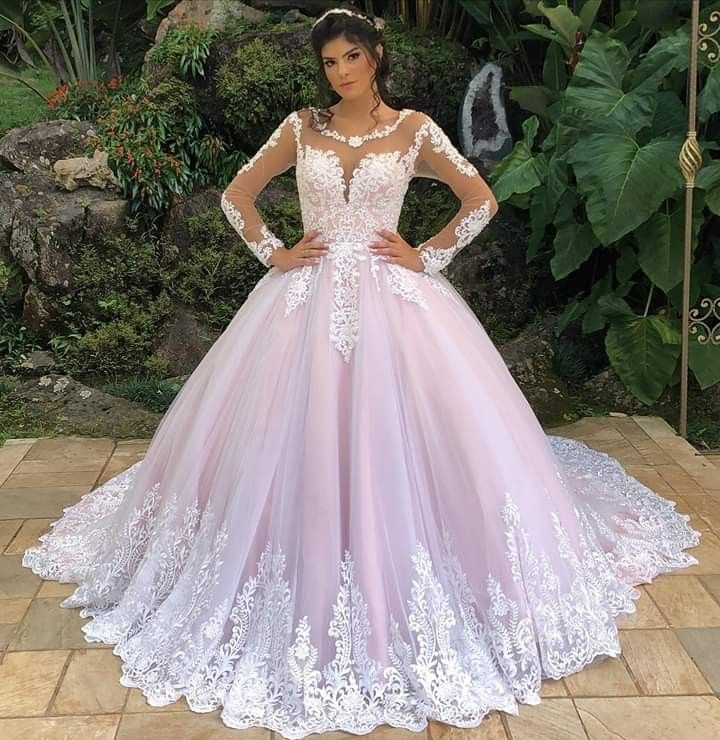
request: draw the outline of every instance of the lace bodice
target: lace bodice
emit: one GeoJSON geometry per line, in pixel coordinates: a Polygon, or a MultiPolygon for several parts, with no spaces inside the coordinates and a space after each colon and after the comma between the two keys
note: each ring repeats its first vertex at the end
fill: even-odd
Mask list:
{"type": "Polygon", "coordinates": [[[304,233],[317,228],[329,251],[319,262],[288,271],[287,314],[305,301],[310,294],[313,272],[321,270],[326,259],[332,263],[337,284],[335,312],[332,319],[331,337],[347,361],[357,337],[357,260],[369,260],[376,280],[382,263],[390,289],[404,298],[423,305],[422,296],[417,288],[415,271],[398,264],[386,263],[383,256],[372,252],[368,244],[380,238],[376,230],[384,228],[396,233],[406,191],[413,177],[428,177],[448,184],[460,201],[458,212],[442,230],[418,246],[424,268],[422,276],[443,287],[431,278],[485,227],[498,208],[491,191],[474,166],[454,147],[445,133],[429,115],[410,109],[402,109],[393,121],[380,125],[364,136],[346,136],[321,119],[316,108],[291,112],[250,160],[240,170],[222,194],[221,205],[229,221],[258,259],[268,267],[273,250],[286,245],[268,228],[255,207],[256,198],[273,177],[295,166],[304,233]]]}
{"type": "Polygon", "coordinates": [[[431,273],[443,268],[457,251],[470,242],[487,223],[497,207],[489,188],[473,165],[458,152],[442,129],[426,114],[406,108],[392,122],[381,125],[367,135],[346,137],[327,124],[323,129],[316,108],[291,112],[253,157],[240,170],[223,194],[223,209],[248,246],[264,264],[268,266],[271,250],[285,245],[266,227],[255,207],[255,200],[270,179],[295,165],[304,231],[320,228],[326,240],[332,242],[364,242],[378,238],[375,229],[385,227],[395,231],[409,182],[414,177],[428,177],[447,183],[462,202],[459,211],[443,230],[419,246],[424,257],[425,271],[431,273]],[[310,125],[311,117],[321,127],[318,131],[310,125]]]}

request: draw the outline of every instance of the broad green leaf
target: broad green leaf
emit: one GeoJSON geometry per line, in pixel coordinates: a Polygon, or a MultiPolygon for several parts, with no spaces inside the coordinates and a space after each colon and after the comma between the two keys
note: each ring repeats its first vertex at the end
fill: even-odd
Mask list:
{"type": "Polygon", "coordinates": [[[546,87],[552,90],[557,91],[564,90],[567,85],[568,76],[566,60],[562,47],[558,44],[552,43],[548,45],[543,66],[543,82],[546,87]]]}
{"type": "MultiPolygon", "coordinates": [[[[713,269],[712,262],[712,254],[706,254],[695,262],[691,268],[690,281],[689,302],[690,308],[694,307],[698,301],[701,295],[707,292],[705,287],[712,278],[713,269]]],[[[668,297],[675,310],[680,314],[682,313],[683,303],[683,284],[682,280],[671,290],[667,292],[668,297]]]]}
{"type": "Polygon", "coordinates": [[[588,305],[587,298],[580,301],[574,299],[564,310],[559,316],[555,330],[555,335],[558,336],[573,322],[582,317],[586,310],[588,305]]]}
{"type": "Polygon", "coordinates": [[[516,85],[511,87],[510,94],[510,98],[518,103],[523,109],[541,116],[547,117],[547,106],[558,99],[558,95],[553,91],[546,87],[538,85],[526,86],[516,85]]]}
{"type": "Polygon", "coordinates": [[[687,29],[680,29],[674,33],[660,40],[644,55],[635,69],[628,73],[626,83],[633,87],[637,84],[641,84],[645,81],[652,79],[658,83],[673,71],[682,71],[688,68],[690,56],[690,36],[687,29]]]}
{"type": "Polygon", "coordinates": [[[576,34],[580,28],[581,21],[566,5],[559,5],[556,7],[546,7],[543,2],[538,2],[538,9],[548,20],[553,28],[563,39],[568,48],[572,49],[575,44],[576,34]]]}
{"type": "Polygon", "coordinates": [[[682,141],[675,138],[657,138],[641,147],[630,134],[589,134],[581,138],[568,154],[568,162],[573,165],[579,191],[587,197],[586,211],[594,232],[605,246],[618,240],[647,220],[657,209],[664,200],[684,185],[677,161],[682,141]]]}
{"type": "MultiPolygon", "coordinates": [[[[638,260],[641,267],[647,276],[666,293],[682,281],[684,250],[685,209],[682,203],[672,213],[656,212],[633,232],[639,245],[638,260]]],[[[692,232],[692,240],[693,252],[696,247],[697,233],[703,221],[702,213],[698,214],[696,209],[692,232]]]]}
{"type": "Polygon", "coordinates": [[[612,319],[633,318],[635,315],[627,303],[620,297],[613,294],[601,296],[598,300],[598,305],[600,313],[608,319],[612,319]]]}
{"type": "Polygon", "coordinates": [[[717,62],[711,69],[697,99],[697,114],[700,122],[706,122],[710,116],[720,111],[720,67],[717,62]]]}
{"type": "Polygon", "coordinates": [[[504,157],[492,172],[490,177],[493,188],[493,192],[498,202],[506,200],[515,194],[527,193],[540,185],[544,176],[543,161],[534,156],[531,149],[539,122],[536,116],[532,116],[523,122],[524,139],[518,141],[510,154],[504,157]]]}
{"type": "Polygon", "coordinates": [[[705,203],[713,213],[720,216],[720,160],[716,160],[711,162],[700,170],[696,178],[696,186],[705,190],[705,203]]]}
{"type": "Polygon", "coordinates": [[[639,400],[648,405],[656,402],[672,378],[681,349],[680,345],[664,342],[661,324],[666,324],[667,320],[659,316],[637,317],[618,319],[611,323],[605,338],[605,345],[611,364],[625,385],[639,400]]]}
{"type": "Polygon", "coordinates": [[[594,22],[602,0],[586,0],[579,13],[580,25],[580,30],[587,34],[591,32],[594,22]]]}
{"type": "Polygon", "coordinates": [[[569,55],[570,49],[565,40],[555,31],[542,24],[523,24],[522,27],[535,34],[552,42],[557,42],[569,55]]]}
{"type": "Polygon", "coordinates": [[[661,91],[656,94],[655,112],[650,129],[650,137],[654,138],[666,135],[680,135],[684,136],[687,129],[687,111],[685,105],[673,91],[661,91]]]}
{"type": "Polygon", "coordinates": [[[598,243],[588,223],[579,224],[572,220],[559,226],[553,244],[555,252],[550,264],[552,273],[556,280],[560,280],[576,270],[589,258],[598,243]]]}
{"type": "Polygon", "coordinates": [[[619,257],[615,265],[615,272],[617,280],[621,283],[628,281],[635,273],[639,269],[639,265],[637,255],[631,243],[625,242],[621,248],[619,257]]]}
{"type": "Polygon", "coordinates": [[[689,352],[688,363],[694,374],[700,386],[703,390],[720,382],[720,345],[709,343],[700,344],[695,337],[690,336],[688,346],[689,352]]]}
{"type": "Polygon", "coordinates": [[[607,272],[604,276],[593,285],[590,294],[587,298],[587,308],[583,317],[582,330],[583,334],[588,334],[604,328],[607,323],[607,317],[603,316],[600,310],[599,300],[602,296],[612,294],[612,276],[611,272],[607,272]]]}
{"type": "Polygon", "coordinates": [[[630,58],[629,52],[623,43],[595,30],[583,45],[579,61],[568,84],[564,101],[565,105],[563,119],[570,124],[575,118],[577,127],[584,128],[586,122],[593,121],[596,126],[601,126],[605,118],[609,119],[608,124],[634,133],[651,123],[654,114],[656,82],[640,81],[636,87],[625,89],[622,85],[630,58]]]}

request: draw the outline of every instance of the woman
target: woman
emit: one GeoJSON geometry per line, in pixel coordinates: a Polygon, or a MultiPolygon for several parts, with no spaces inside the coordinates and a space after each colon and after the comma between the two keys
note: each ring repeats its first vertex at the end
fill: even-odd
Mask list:
{"type": "Polygon", "coordinates": [[[224,191],[221,207],[246,244],[269,269],[176,397],[152,439],[144,460],[87,495],[24,555],[23,563],[43,577],[79,584],[61,606],[82,608],[86,640],[113,643],[123,662],[123,685],[139,687],[153,706],[186,698],[193,711],[222,709],[222,720],[231,727],[268,726],[289,739],[340,728],[361,735],[384,723],[419,731],[432,719],[472,728],[493,708],[517,714],[518,702],[538,703],[541,679],[567,676],[601,657],[620,653],[615,617],[635,610],[636,584],[698,561],[682,551],[700,541],[685,515],[623,471],[617,461],[576,441],[546,435],[476,316],[440,271],[486,225],[498,209],[489,187],[433,120],[417,110],[392,108],[384,101],[389,67],[380,27],[358,10],[337,7],[318,18],[310,39],[339,102],[326,111],[311,108],[291,112],[224,191]],[[445,228],[415,249],[395,229],[410,178],[425,176],[447,183],[462,202],[457,214],[445,228]],[[306,235],[289,248],[262,221],[253,203],[269,179],[295,165],[306,235]]]}

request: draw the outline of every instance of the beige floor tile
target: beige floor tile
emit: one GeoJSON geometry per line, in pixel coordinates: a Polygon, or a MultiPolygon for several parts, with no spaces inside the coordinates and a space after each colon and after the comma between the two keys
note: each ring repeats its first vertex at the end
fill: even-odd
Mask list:
{"type": "Polygon", "coordinates": [[[685,649],[711,685],[716,694],[720,693],[720,628],[696,628],[691,629],[677,629],[676,633],[685,649]]]}
{"type": "Polygon", "coordinates": [[[107,461],[106,455],[92,457],[67,459],[62,457],[36,460],[22,460],[13,471],[13,475],[51,475],[72,473],[80,471],[98,474],[107,461]]]}
{"type": "Polygon", "coordinates": [[[31,601],[31,598],[12,598],[8,599],[0,599],[0,624],[15,624],[20,622],[24,616],[31,601]]]}
{"type": "Polygon", "coordinates": [[[699,560],[698,565],[693,565],[681,570],[672,571],[670,575],[674,577],[677,575],[720,575],[720,540],[716,534],[712,532],[704,532],[701,537],[700,544],[696,547],[685,551],[699,560]]]}
{"type": "Polygon", "coordinates": [[[132,687],[129,691],[127,702],[124,712],[129,713],[156,713],[179,712],[186,712],[190,711],[186,701],[184,697],[174,703],[166,705],[162,707],[156,707],[148,704],[144,696],[140,690],[132,687]]]}
{"type": "Polygon", "coordinates": [[[7,520],[0,520],[0,552],[1,554],[7,545],[8,545],[22,525],[23,519],[9,519],[7,520]]]}
{"type": "Polygon", "coordinates": [[[551,698],[564,697],[568,696],[568,692],[563,680],[546,679],[542,682],[539,694],[540,698],[551,698]]]}
{"type": "Polygon", "coordinates": [[[128,689],[119,683],[121,675],[120,657],[113,655],[111,648],[91,650],[84,649],[73,651],[67,670],[63,678],[58,692],[50,709],[50,714],[109,714],[122,712],[128,689]]]}
{"type": "Polygon", "coordinates": [[[39,536],[50,530],[50,525],[53,519],[43,518],[38,519],[29,519],[24,521],[20,530],[5,550],[5,554],[21,555],[29,547],[38,543],[39,536]]]}
{"type": "Polygon", "coordinates": [[[41,715],[45,713],[68,657],[70,651],[55,651],[6,653],[0,668],[0,716],[4,717],[41,715]]]}
{"type": "Polygon", "coordinates": [[[27,597],[32,598],[35,594],[40,584],[41,579],[28,568],[21,566],[21,556],[11,555],[1,555],[0,560],[0,599],[9,598],[27,597]]]}
{"type": "Polygon", "coordinates": [[[711,496],[704,496],[700,497],[693,497],[691,502],[689,502],[698,515],[705,520],[708,524],[716,533],[720,533],[720,497],[716,498],[711,496]]]}
{"type": "Polygon", "coordinates": [[[85,460],[89,458],[102,456],[109,457],[115,446],[115,441],[107,438],[71,437],[47,438],[38,440],[24,457],[25,460],[44,460],[62,458],[85,460]]]}
{"type": "Polygon", "coordinates": [[[556,699],[543,699],[539,705],[520,705],[518,716],[506,715],[509,729],[512,740],[587,740],[572,700],[568,698],[558,698],[556,699]]]}
{"type": "Polygon", "coordinates": [[[670,630],[628,630],[620,633],[623,656],[642,693],[649,695],[698,694],[711,693],[711,688],[686,652],[675,634],[670,630]]]}
{"type": "Polygon", "coordinates": [[[677,436],[677,432],[666,420],[661,417],[655,416],[650,416],[632,415],[631,418],[653,439],[668,437],[673,438],[677,436]]]}
{"type": "Polygon", "coordinates": [[[43,582],[37,594],[37,598],[65,597],[71,595],[77,588],[77,583],[63,583],[55,581],[43,581],[43,582]]]}
{"type": "Polygon", "coordinates": [[[566,677],[565,682],[570,693],[573,697],[584,696],[633,696],[639,693],[622,660],[618,658],[609,657],[603,661],[588,667],[576,673],[566,677]]]}
{"type": "Polygon", "coordinates": [[[113,740],[120,719],[119,715],[99,715],[91,716],[0,719],[0,736],[5,740],[113,740]]]}
{"type": "MultiPolygon", "coordinates": [[[[115,740],[136,740],[148,738],[155,740],[224,740],[270,740],[270,731],[260,728],[251,728],[247,730],[238,730],[225,726],[219,718],[220,710],[205,714],[186,712],[151,714],[123,714],[115,740]]],[[[323,733],[319,736],[308,735],[308,738],[321,737],[330,740],[329,733],[323,733]]]]}
{"type": "Polygon", "coordinates": [[[696,576],[678,575],[672,578],[658,578],[652,583],[645,586],[647,591],[668,621],[672,627],[709,627],[720,626],[720,607],[710,595],[696,576]]]}
{"type": "Polygon", "coordinates": [[[596,699],[576,699],[576,705],[590,740],[716,740],[720,735],[720,703],[717,698],[706,696],[684,697],[647,697],[596,699]]]}
{"type": "Polygon", "coordinates": [[[0,624],[0,651],[4,651],[12,641],[18,628],[18,624],[0,624]]]}
{"type": "Polygon", "coordinates": [[[59,606],[63,598],[35,598],[9,647],[10,651],[25,650],[71,649],[100,649],[105,646],[101,643],[89,643],[85,641],[81,627],[89,620],[80,618],[78,608],[63,608],[59,606]]]}
{"type": "MultiPolygon", "coordinates": [[[[496,710],[486,716],[478,727],[469,729],[459,728],[435,721],[430,721],[428,727],[429,740],[507,740],[507,736],[502,723],[500,715],[496,710]]],[[[374,740],[373,733],[368,733],[368,739],[374,740]]],[[[279,740],[277,733],[273,740],[279,740]]]]}
{"type": "Polygon", "coordinates": [[[60,487],[29,489],[0,489],[0,517],[29,519],[34,518],[59,518],[63,513],[63,509],[76,503],[83,495],[91,490],[91,486],[71,486],[67,487],[60,487]]]}
{"type": "Polygon", "coordinates": [[[657,471],[667,483],[671,486],[674,491],[682,496],[705,495],[705,491],[679,464],[671,465],[657,465],[657,471]]]}
{"type": "Polygon", "coordinates": [[[644,586],[639,586],[638,589],[641,593],[640,598],[635,602],[636,610],[635,614],[623,614],[618,617],[617,622],[619,629],[635,629],[660,628],[667,627],[667,622],[659,610],[646,591],[644,586]]]}
{"type": "Polygon", "coordinates": [[[700,576],[700,579],[704,586],[715,599],[720,604],[720,575],[710,575],[708,576],[700,576]]]}
{"type": "Polygon", "coordinates": [[[32,446],[31,444],[19,445],[3,445],[0,449],[0,485],[15,469],[32,446]]]}
{"type": "Polygon", "coordinates": [[[84,486],[93,486],[98,475],[97,471],[71,470],[67,472],[51,472],[19,474],[14,473],[8,477],[0,488],[0,494],[6,489],[48,488],[53,487],[84,486]]]}

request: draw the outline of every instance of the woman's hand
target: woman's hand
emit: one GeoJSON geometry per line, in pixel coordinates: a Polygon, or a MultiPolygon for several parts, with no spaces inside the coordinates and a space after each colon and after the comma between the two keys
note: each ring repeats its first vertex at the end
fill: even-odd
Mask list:
{"type": "Polygon", "coordinates": [[[306,233],[291,249],[281,248],[273,250],[270,259],[270,264],[285,272],[291,269],[311,264],[316,264],[320,261],[320,257],[327,254],[328,249],[324,241],[315,239],[321,233],[319,229],[314,229],[306,233]]]}
{"type": "Polygon", "coordinates": [[[370,243],[370,248],[375,254],[382,255],[384,260],[390,263],[398,264],[412,270],[420,272],[424,270],[424,264],[420,258],[419,251],[407,243],[402,236],[388,229],[382,228],[375,231],[383,237],[376,241],[370,243]]]}

